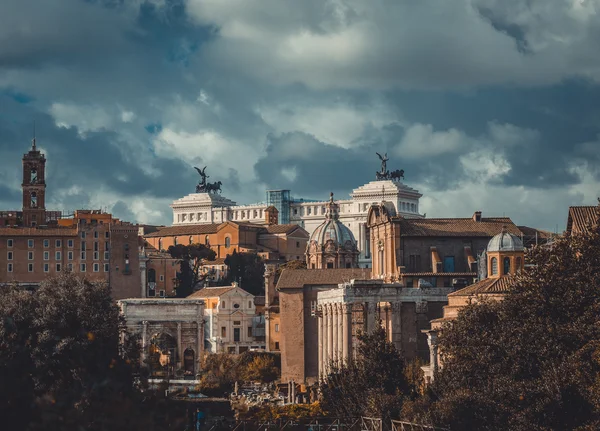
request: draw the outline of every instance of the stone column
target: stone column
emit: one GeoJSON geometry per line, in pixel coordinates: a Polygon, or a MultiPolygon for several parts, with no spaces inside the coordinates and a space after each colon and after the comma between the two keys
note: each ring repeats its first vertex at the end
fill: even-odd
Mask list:
{"type": "Polygon", "coordinates": [[[182,347],[182,326],[181,322],[177,322],[177,344],[176,365],[177,369],[181,369],[182,367],[182,360],[183,356],[182,347]]]}
{"type": "Polygon", "coordinates": [[[326,364],[325,369],[328,371],[330,363],[333,359],[334,344],[333,343],[333,317],[332,308],[331,304],[327,304],[327,351],[326,364]]]}
{"type": "Polygon", "coordinates": [[[323,339],[324,335],[323,326],[324,317],[323,313],[323,307],[319,305],[317,308],[318,324],[318,373],[319,379],[322,375],[324,370],[323,363],[323,354],[324,346],[323,339]]]}
{"type": "Polygon", "coordinates": [[[376,316],[377,308],[377,304],[374,300],[373,302],[369,302],[365,304],[365,312],[366,310],[365,323],[366,324],[365,333],[369,333],[373,332],[376,326],[377,322],[376,316]]]}
{"type": "Polygon", "coordinates": [[[338,334],[337,338],[338,340],[336,353],[337,355],[337,359],[341,364],[345,358],[343,351],[344,338],[345,334],[343,323],[344,319],[343,304],[341,303],[336,304],[338,319],[338,323],[336,327],[338,334]]]}
{"type": "Polygon", "coordinates": [[[343,311],[342,322],[342,358],[345,362],[349,360],[352,347],[352,303],[347,304],[343,304],[342,313],[343,311]]]}
{"type": "Polygon", "coordinates": [[[141,291],[141,298],[146,298],[147,296],[146,283],[147,285],[147,262],[145,258],[140,258],[139,263],[140,269],[141,291]]]}
{"type": "Polygon", "coordinates": [[[394,302],[390,304],[391,308],[391,341],[399,352],[401,353],[403,352],[402,345],[402,329],[401,325],[402,317],[401,311],[402,303],[400,302],[394,302]]]}
{"type": "Polygon", "coordinates": [[[201,362],[204,350],[204,321],[199,319],[196,323],[197,329],[196,352],[196,374],[199,374],[201,369],[201,362]]]}
{"type": "Polygon", "coordinates": [[[427,332],[428,339],[428,343],[430,354],[430,359],[431,381],[434,377],[434,373],[438,370],[438,348],[437,331],[431,330],[427,332]]]}
{"type": "Polygon", "coordinates": [[[142,340],[141,359],[143,364],[146,359],[147,359],[148,347],[147,331],[148,329],[148,321],[143,321],[142,324],[142,340]]]}
{"type": "Polygon", "coordinates": [[[332,316],[333,324],[332,322],[333,341],[332,360],[337,362],[339,358],[338,355],[339,338],[338,337],[339,333],[338,329],[339,323],[339,317],[337,304],[333,302],[332,307],[332,316]]]}
{"type": "Polygon", "coordinates": [[[270,313],[267,309],[265,312],[265,350],[266,352],[270,352],[270,341],[271,337],[270,324],[270,313]]]}

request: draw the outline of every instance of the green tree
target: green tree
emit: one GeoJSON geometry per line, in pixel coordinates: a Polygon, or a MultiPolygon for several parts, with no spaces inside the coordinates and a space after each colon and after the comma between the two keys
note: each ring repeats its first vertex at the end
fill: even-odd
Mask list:
{"type": "Polygon", "coordinates": [[[238,253],[234,250],[232,254],[226,256],[225,263],[228,268],[228,274],[227,283],[235,281],[239,283],[241,288],[254,295],[264,295],[264,273],[265,269],[263,260],[256,253],[238,253]]]}
{"type": "Polygon", "coordinates": [[[216,253],[211,248],[201,244],[197,244],[183,245],[179,244],[168,248],[168,253],[174,258],[179,260],[180,268],[177,277],[177,281],[176,296],[180,298],[186,297],[193,293],[194,289],[199,282],[206,278],[201,272],[201,268],[205,261],[214,261],[216,257],[216,253]]]}
{"type": "Polygon", "coordinates": [[[398,419],[405,394],[409,394],[411,390],[405,376],[405,362],[393,344],[387,340],[386,332],[379,326],[373,333],[360,335],[357,358],[341,364],[331,362],[330,367],[330,372],[320,383],[320,389],[322,396],[322,406],[324,410],[335,416],[344,417],[368,416],[381,418],[387,423],[391,419],[398,419]]]}
{"type": "Polygon", "coordinates": [[[120,429],[168,429],[155,426],[152,416],[144,411],[154,398],[148,393],[145,400],[134,384],[134,375],[138,370],[139,351],[135,340],[127,337],[124,345],[120,344],[124,326],[107,287],[92,284],[70,273],[64,273],[57,277],[48,278],[34,294],[10,286],[3,288],[0,306],[0,415],[1,428],[9,430],[65,430],[84,429],[89,430],[120,429]]]}
{"type": "Polygon", "coordinates": [[[429,408],[431,422],[457,429],[504,430],[600,429],[600,232],[597,225],[588,232],[558,239],[552,245],[534,248],[525,256],[531,268],[516,277],[510,293],[500,302],[486,302],[466,307],[452,324],[445,327],[440,338],[443,365],[427,395],[428,402],[420,404],[423,416],[429,408]]]}

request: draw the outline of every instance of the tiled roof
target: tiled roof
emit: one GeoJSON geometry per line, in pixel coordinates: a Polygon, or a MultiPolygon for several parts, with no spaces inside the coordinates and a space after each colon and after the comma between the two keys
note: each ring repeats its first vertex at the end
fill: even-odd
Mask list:
{"type": "Polygon", "coordinates": [[[13,228],[7,227],[9,228],[0,228],[0,236],[5,237],[48,237],[71,236],[77,236],[77,229],[73,228],[39,228],[19,227],[13,228]]]}
{"type": "Polygon", "coordinates": [[[464,272],[466,273],[453,272],[455,273],[447,272],[436,273],[432,272],[419,272],[417,273],[401,273],[401,276],[406,277],[419,277],[423,276],[432,277],[438,277],[442,276],[449,277],[477,277],[477,272],[464,272]]]}
{"type": "Polygon", "coordinates": [[[279,234],[283,233],[287,234],[291,233],[299,228],[300,228],[300,226],[296,224],[284,224],[280,225],[273,225],[263,226],[263,229],[267,231],[270,234],[279,234]]]}
{"type": "Polygon", "coordinates": [[[518,226],[519,230],[523,233],[522,237],[523,245],[527,248],[531,247],[535,245],[539,245],[546,244],[552,241],[557,235],[552,232],[526,226],[518,226]]]}
{"type": "Polygon", "coordinates": [[[569,212],[567,226],[567,232],[585,232],[589,230],[589,226],[594,224],[596,222],[598,215],[598,206],[573,206],[569,208],[569,212]]]}
{"type": "Polygon", "coordinates": [[[301,288],[307,285],[336,285],[354,279],[371,279],[371,270],[367,268],[357,268],[347,269],[283,269],[277,285],[277,289],[286,289],[301,288]]]}
{"type": "Polygon", "coordinates": [[[496,218],[482,218],[481,221],[476,221],[471,218],[447,218],[399,219],[401,236],[466,237],[492,237],[502,231],[503,226],[506,226],[507,232],[520,236],[521,232],[509,217],[498,217],[496,218]]]}
{"type": "Polygon", "coordinates": [[[487,278],[450,294],[448,295],[457,296],[468,296],[482,294],[498,294],[507,293],[515,279],[510,276],[502,276],[498,278],[487,278]]]}
{"type": "Polygon", "coordinates": [[[155,237],[175,236],[186,235],[205,234],[209,234],[216,233],[218,228],[221,224],[214,223],[210,224],[195,225],[177,226],[173,226],[161,228],[157,231],[144,236],[148,238],[155,237]]]}
{"type": "Polygon", "coordinates": [[[204,298],[217,297],[234,289],[234,286],[225,286],[221,287],[206,287],[189,295],[187,298],[204,298]]]}

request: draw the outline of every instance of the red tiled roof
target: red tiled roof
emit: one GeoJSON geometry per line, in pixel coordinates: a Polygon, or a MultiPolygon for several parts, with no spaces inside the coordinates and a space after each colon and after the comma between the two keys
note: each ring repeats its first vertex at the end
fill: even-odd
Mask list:
{"type": "Polygon", "coordinates": [[[474,284],[449,294],[453,296],[469,296],[481,294],[500,294],[507,293],[514,282],[514,278],[510,276],[502,276],[498,278],[486,278],[474,284]]]}
{"type": "Polygon", "coordinates": [[[0,228],[0,236],[5,237],[22,237],[26,236],[31,237],[48,237],[71,236],[77,236],[77,229],[65,227],[61,228],[41,228],[19,227],[13,228],[9,227],[0,228]]]}
{"type": "Polygon", "coordinates": [[[357,268],[347,269],[283,269],[277,285],[277,289],[287,289],[302,288],[307,285],[336,285],[354,279],[371,279],[371,269],[365,268],[357,268]]]}
{"type": "Polygon", "coordinates": [[[471,218],[449,218],[399,219],[401,236],[424,236],[447,237],[492,237],[501,232],[504,225],[508,232],[521,237],[521,232],[509,217],[498,217],[496,218],[482,218],[481,221],[476,221],[471,218]]]}
{"type": "Polygon", "coordinates": [[[161,228],[157,231],[144,236],[147,238],[156,237],[175,236],[186,235],[205,234],[209,234],[216,233],[218,228],[222,224],[218,223],[213,223],[211,224],[192,225],[180,226],[173,226],[161,228]]]}
{"type": "Polygon", "coordinates": [[[404,277],[419,277],[423,276],[432,277],[438,277],[442,276],[449,277],[477,277],[477,272],[464,272],[466,273],[453,272],[455,273],[447,272],[436,273],[432,272],[419,272],[417,273],[401,273],[400,275],[404,277]]]}
{"type": "Polygon", "coordinates": [[[587,232],[592,225],[598,220],[598,206],[569,206],[569,212],[567,224],[567,232],[587,232]]]}
{"type": "Polygon", "coordinates": [[[187,298],[191,299],[196,298],[204,298],[217,297],[234,289],[234,286],[225,286],[221,287],[206,287],[189,295],[187,298]]]}
{"type": "Polygon", "coordinates": [[[281,225],[271,225],[263,226],[263,229],[267,231],[267,233],[272,234],[279,234],[283,233],[287,234],[291,233],[300,228],[301,229],[300,225],[294,224],[283,224],[281,225]]]}

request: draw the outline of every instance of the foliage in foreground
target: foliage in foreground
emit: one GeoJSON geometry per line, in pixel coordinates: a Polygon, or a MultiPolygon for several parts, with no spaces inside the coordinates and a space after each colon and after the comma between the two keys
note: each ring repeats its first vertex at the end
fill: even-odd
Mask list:
{"type": "Polygon", "coordinates": [[[151,413],[166,402],[148,393],[143,396],[133,385],[133,376],[137,369],[138,350],[135,342],[127,342],[124,349],[119,348],[122,325],[118,309],[112,301],[108,288],[92,284],[70,273],[64,273],[56,277],[47,279],[34,294],[14,287],[3,287],[0,305],[0,404],[0,419],[3,429],[28,430],[115,430],[128,429],[163,430],[170,429],[151,413]]]}
{"type": "Polygon", "coordinates": [[[597,226],[588,233],[560,238],[551,247],[536,247],[526,255],[527,263],[535,265],[516,278],[513,290],[500,302],[487,302],[466,307],[452,325],[445,328],[440,338],[443,366],[426,396],[406,406],[405,413],[413,417],[457,430],[540,430],[567,429],[592,430],[600,427],[600,233],[597,226]]]}
{"type": "Polygon", "coordinates": [[[247,253],[243,252],[239,253],[234,250],[232,254],[227,256],[224,262],[228,266],[227,278],[226,282],[230,284],[235,281],[239,283],[240,287],[246,291],[254,295],[264,295],[264,273],[265,269],[264,262],[258,254],[254,253],[247,253]]]}
{"type": "Polygon", "coordinates": [[[405,397],[416,390],[409,384],[405,375],[405,362],[392,343],[387,340],[385,330],[380,327],[371,334],[364,334],[359,337],[358,357],[342,364],[331,363],[331,373],[320,382],[320,390],[322,398],[322,407],[329,415],[339,417],[352,417],[365,416],[382,418],[387,424],[390,419],[398,419],[405,397]]]}

